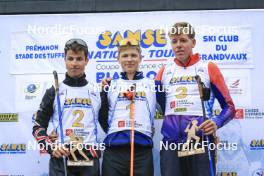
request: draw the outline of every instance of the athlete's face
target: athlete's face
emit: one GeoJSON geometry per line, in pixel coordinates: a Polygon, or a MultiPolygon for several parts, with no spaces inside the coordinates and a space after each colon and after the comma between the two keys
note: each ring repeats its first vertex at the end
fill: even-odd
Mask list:
{"type": "Polygon", "coordinates": [[[187,34],[182,34],[178,35],[175,35],[171,37],[171,45],[175,55],[176,59],[180,61],[181,63],[185,64],[188,60],[190,55],[192,55],[192,50],[195,46],[196,42],[195,39],[191,39],[187,34]]]}
{"type": "Polygon", "coordinates": [[[130,47],[132,48],[127,48],[120,51],[118,59],[119,63],[120,63],[123,70],[125,72],[129,74],[134,74],[138,69],[139,65],[141,61],[141,56],[139,52],[136,48],[130,47]]]}
{"type": "Polygon", "coordinates": [[[68,75],[71,77],[76,78],[80,77],[84,74],[85,68],[88,62],[88,60],[85,56],[84,51],[75,52],[71,50],[68,50],[65,57],[65,63],[68,75]]]}

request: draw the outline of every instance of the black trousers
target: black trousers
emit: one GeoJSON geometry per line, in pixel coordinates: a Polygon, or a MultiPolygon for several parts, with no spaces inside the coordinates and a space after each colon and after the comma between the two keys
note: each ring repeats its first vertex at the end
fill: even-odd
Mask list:
{"type": "MultiPolygon", "coordinates": [[[[67,176],[100,176],[100,168],[99,159],[94,159],[94,165],[92,166],[68,166],[67,169],[67,176]]],[[[64,176],[64,165],[63,160],[62,158],[58,159],[53,157],[51,157],[49,163],[49,176],[64,176]]]]}
{"type": "MultiPolygon", "coordinates": [[[[130,170],[130,146],[124,146],[122,147],[108,148],[104,151],[102,167],[102,175],[105,176],[129,176],[130,170]]],[[[153,176],[154,174],[153,157],[152,152],[152,148],[148,147],[143,147],[135,146],[134,155],[134,176],[153,176]]]]}
{"type": "MultiPolygon", "coordinates": [[[[210,165],[209,160],[208,151],[206,148],[206,152],[202,154],[192,155],[193,156],[178,157],[177,150],[168,150],[162,149],[160,152],[160,160],[161,176],[211,176],[210,169],[210,165]]],[[[215,170],[214,151],[211,151],[212,160],[213,164],[214,176],[215,174],[215,170]]]]}

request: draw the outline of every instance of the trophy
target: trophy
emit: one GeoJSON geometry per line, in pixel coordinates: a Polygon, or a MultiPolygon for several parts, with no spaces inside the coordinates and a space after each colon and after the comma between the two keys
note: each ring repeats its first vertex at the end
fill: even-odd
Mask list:
{"type": "MultiPolygon", "coordinates": [[[[188,124],[185,130],[185,131],[187,134],[187,141],[183,144],[182,149],[181,151],[178,151],[178,156],[181,157],[192,155],[205,153],[205,149],[203,145],[202,144],[200,148],[198,148],[200,139],[200,137],[196,136],[196,132],[199,132],[198,121],[194,119],[191,123],[192,123],[192,125],[188,124]],[[193,140],[194,140],[194,144],[190,142],[193,140]]],[[[210,89],[203,86],[205,85],[201,82],[201,79],[199,75],[196,75],[195,78],[197,82],[198,86],[199,93],[201,101],[203,114],[203,123],[205,120],[206,116],[205,112],[204,101],[209,100],[210,96],[210,89]]],[[[204,134],[202,134],[202,138],[201,141],[205,140],[204,139],[204,134]]]]}
{"type": "Polygon", "coordinates": [[[70,145],[70,156],[68,158],[67,162],[67,166],[93,166],[93,160],[90,160],[83,150],[84,149],[83,138],[78,136],[76,136],[73,132],[69,135],[70,139],[69,141],[70,145]]]}
{"type": "Polygon", "coordinates": [[[181,157],[192,155],[198,154],[205,153],[205,150],[203,146],[199,148],[198,147],[200,139],[200,137],[195,135],[197,134],[196,133],[199,129],[198,125],[197,127],[198,121],[196,120],[192,120],[192,125],[191,127],[189,123],[184,131],[187,133],[187,141],[183,144],[182,149],[181,151],[178,151],[178,156],[181,157]],[[193,143],[191,143],[191,139],[192,140],[196,141],[193,143]]]}

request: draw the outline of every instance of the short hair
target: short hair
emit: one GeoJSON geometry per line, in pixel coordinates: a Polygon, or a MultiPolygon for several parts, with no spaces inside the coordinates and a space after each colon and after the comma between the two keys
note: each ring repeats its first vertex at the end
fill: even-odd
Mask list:
{"type": "Polygon", "coordinates": [[[71,50],[75,52],[76,53],[82,51],[84,51],[85,57],[85,59],[88,59],[88,47],[85,41],[81,39],[71,39],[67,41],[64,48],[64,53],[66,57],[67,51],[71,50]]]}
{"type": "Polygon", "coordinates": [[[189,35],[187,36],[191,39],[194,39],[195,37],[195,32],[193,27],[187,22],[178,22],[174,24],[169,31],[168,36],[169,34],[170,39],[171,38],[174,36],[184,34],[189,35]]]}

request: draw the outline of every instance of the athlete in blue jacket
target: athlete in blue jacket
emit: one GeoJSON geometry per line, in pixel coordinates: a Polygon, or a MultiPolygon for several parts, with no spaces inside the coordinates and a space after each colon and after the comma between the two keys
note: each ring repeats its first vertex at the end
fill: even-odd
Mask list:
{"type": "MultiPolygon", "coordinates": [[[[118,61],[122,68],[121,79],[112,80],[110,85],[106,90],[101,93],[102,105],[99,114],[99,120],[107,135],[104,141],[107,149],[104,152],[102,168],[103,176],[125,176],[129,175],[130,171],[131,162],[130,158],[131,154],[131,143],[133,142],[135,147],[134,154],[133,171],[135,176],[153,176],[154,173],[152,151],[153,143],[152,139],[154,126],[154,117],[156,110],[156,101],[164,102],[164,96],[160,93],[156,93],[159,83],[159,81],[152,80],[144,77],[142,72],[138,71],[139,65],[142,59],[141,54],[141,50],[138,41],[130,39],[123,39],[120,43],[118,50],[118,61]],[[131,110],[131,94],[133,87],[135,95],[134,97],[135,107],[134,120],[130,116],[131,110]],[[131,130],[134,130],[134,140],[131,139],[131,130]]],[[[163,110],[164,108],[164,103],[160,103],[163,110]]]]}

